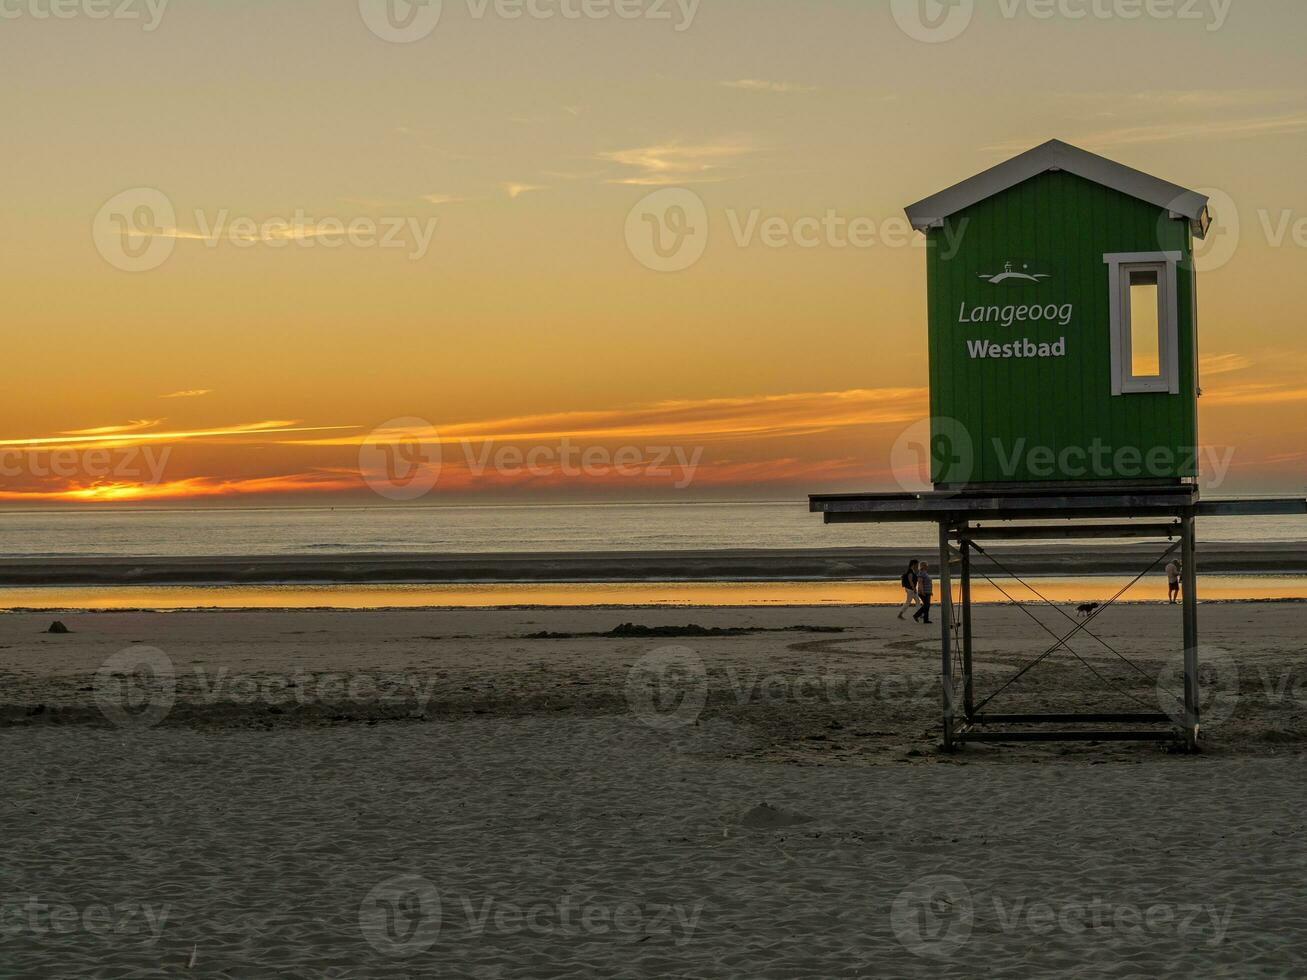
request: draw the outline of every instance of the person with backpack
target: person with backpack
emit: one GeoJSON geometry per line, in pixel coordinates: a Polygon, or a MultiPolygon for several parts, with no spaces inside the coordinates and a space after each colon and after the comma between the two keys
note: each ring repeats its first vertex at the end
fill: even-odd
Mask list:
{"type": "Polygon", "coordinates": [[[898,618],[902,619],[905,612],[913,606],[920,604],[920,598],[917,593],[917,582],[919,561],[914,559],[909,562],[908,568],[901,577],[901,582],[905,595],[904,602],[898,614],[898,618]]]}

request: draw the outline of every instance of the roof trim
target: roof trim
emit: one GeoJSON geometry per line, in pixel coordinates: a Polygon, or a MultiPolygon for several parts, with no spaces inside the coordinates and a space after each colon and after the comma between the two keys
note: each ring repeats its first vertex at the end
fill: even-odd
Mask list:
{"type": "Polygon", "coordinates": [[[939,226],[952,215],[1044,172],[1063,170],[1169,211],[1173,218],[1189,220],[1195,237],[1204,239],[1212,221],[1207,196],[1160,179],[1059,140],[1054,139],[908,207],[906,212],[913,227],[920,232],[939,226]]]}

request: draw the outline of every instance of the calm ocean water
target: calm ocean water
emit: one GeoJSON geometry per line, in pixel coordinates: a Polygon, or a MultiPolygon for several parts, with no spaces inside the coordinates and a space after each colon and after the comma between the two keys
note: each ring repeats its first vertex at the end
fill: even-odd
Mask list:
{"type": "MultiPolygon", "coordinates": [[[[786,502],[346,507],[328,508],[79,510],[75,511],[0,511],[0,554],[24,556],[139,556],[295,555],[424,552],[477,553],[829,548],[882,546],[924,549],[935,541],[934,525],[825,526],[803,501],[786,502]]],[[[1307,517],[1207,519],[1199,529],[1205,541],[1307,541],[1307,517]]]]}

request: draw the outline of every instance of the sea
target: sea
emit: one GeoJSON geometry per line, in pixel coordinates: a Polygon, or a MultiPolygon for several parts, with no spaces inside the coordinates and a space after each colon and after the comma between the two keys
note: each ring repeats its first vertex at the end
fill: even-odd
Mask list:
{"type": "MultiPolygon", "coordinates": [[[[686,503],[491,504],[328,507],[29,510],[0,511],[0,553],[8,557],[69,558],[285,555],[289,556],[424,553],[456,554],[899,547],[908,555],[929,555],[937,545],[937,528],[932,524],[826,525],[800,501],[717,501],[686,503]]],[[[324,608],[349,609],[528,606],[728,606],[892,604],[902,600],[897,581],[863,581],[682,582],[323,585],[319,584],[0,587],[0,611],[53,610],[324,608]]],[[[1214,518],[1201,521],[1200,541],[1307,543],[1307,517],[1214,518]]],[[[1207,599],[1307,599],[1307,576],[1203,576],[1201,594],[1207,599]]],[[[1044,595],[1062,602],[1104,601],[1123,584],[1105,575],[1028,583],[1044,595]]],[[[1007,596],[978,584],[977,602],[1004,601],[1007,596]]],[[[1155,601],[1165,596],[1163,579],[1145,597],[1155,601]]],[[[1008,593],[1020,583],[1005,580],[1008,593]]]]}
{"type": "MultiPolygon", "coordinates": [[[[897,547],[915,551],[934,547],[937,533],[933,524],[827,525],[800,500],[743,502],[519,504],[242,508],[23,510],[0,510],[0,554],[13,556],[84,558],[420,553],[516,553],[897,547]]],[[[1259,518],[1211,518],[1200,521],[1199,540],[1217,542],[1307,542],[1307,516],[1259,518]]]]}

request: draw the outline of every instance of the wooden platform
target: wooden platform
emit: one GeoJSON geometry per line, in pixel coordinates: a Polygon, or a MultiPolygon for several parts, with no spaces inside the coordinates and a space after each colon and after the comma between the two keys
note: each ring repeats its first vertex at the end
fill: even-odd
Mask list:
{"type": "Polygon", "coordinates": [[[917,493],[867,493],[810,495],[810,511],[823,514],[827,524],[856,523],[929,522],[953,525],[978,521],[1045,520],[1093,520],[1240,516],[1307,515],[1307,498],[1249,498],[1202,501],[1198,487],[1185,485],[1132,487],[1106,485],[1102,487],[1067,487],[928,491],[917,493]]]}

